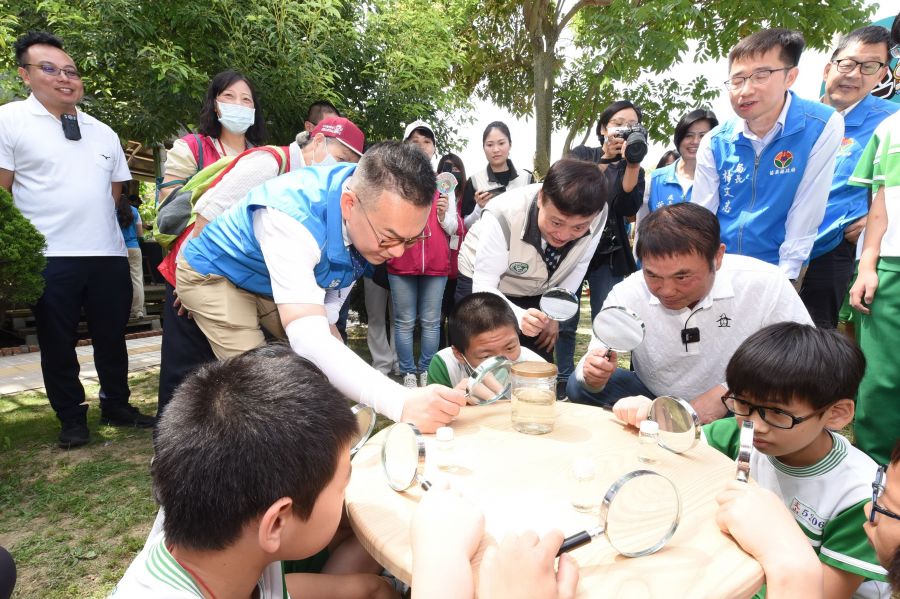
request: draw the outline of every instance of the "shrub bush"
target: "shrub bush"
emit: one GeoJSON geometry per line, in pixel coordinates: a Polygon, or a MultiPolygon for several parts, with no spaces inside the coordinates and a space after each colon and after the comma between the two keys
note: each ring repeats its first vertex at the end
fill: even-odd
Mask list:
{"type": "Polygon", "coordinates": [[[46,264],[46,260],[43,254],[46,245],[44,236],[26,219],[14,204],[11,194],[5,188],[0,188],[0,315],[8,308],[35,303],[42,294],[44,286],[42,272],[46,264]]]}

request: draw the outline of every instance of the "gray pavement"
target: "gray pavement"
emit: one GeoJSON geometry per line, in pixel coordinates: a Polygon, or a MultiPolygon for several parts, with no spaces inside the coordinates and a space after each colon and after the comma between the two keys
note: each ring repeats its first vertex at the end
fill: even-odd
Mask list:
{"type": "MultiPolygon", "coordinates": [[[[32,352],[18,355],[0,357],[0,395],[15,393],[31,390],[42,389],[44,385],[40,365],[40,352],[32,352]]],[[[129,372],[141,371],[159,366],[160,358],[161,335],[126,340],[129,356],[129,372]]],[[[76,348],[76,353],[81,366],[80,380],[90,382],[97,382],[97,375],[93,358],[93,347],[89,345],[76,348]]]]}

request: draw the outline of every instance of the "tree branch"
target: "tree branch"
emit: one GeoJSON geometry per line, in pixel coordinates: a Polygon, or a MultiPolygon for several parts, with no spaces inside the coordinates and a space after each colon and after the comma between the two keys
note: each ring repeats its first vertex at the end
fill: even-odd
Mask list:
{"type": "MultiPolygon", "coordinates": [[[[578,11],[587,6],[608,6],[611,2],[611,0],[579,0],[558,22],[558,31],[560,32],[564,30],[564,29],[578,11]]],[[[558,12],[562,7],[562,1],[558,8],[558,12]]]]}

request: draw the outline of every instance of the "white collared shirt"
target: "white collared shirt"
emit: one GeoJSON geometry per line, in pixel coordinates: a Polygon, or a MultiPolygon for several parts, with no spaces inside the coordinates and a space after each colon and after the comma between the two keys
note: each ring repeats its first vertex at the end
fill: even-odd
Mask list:
{"type": "MultiPolygon", "coordinates": [[[[647,327],[644,341],[632,354],[637,375],[656,396],[671,395],[691,400],[725,381],[725,368],[735,350],[748,336],[768,325],[784,321],[812,324],[807,310],[792,286],[777,267],[750,257],[726,254],[710,291],[693,309],[671,310],[664,308],[648,288],[642,271],[635,272],[613,288],[603,306],[623,306],[637,313],[647,327]],[[682,342],[682,330],[695,327],[699,330],[699,342],[686,344],[682,342]]],[[[596,337],[592,337],[589,350],[603,346],[596,337]]],[[[576,369],[576,376],[583,380],[582,361],[576,369]]]]}
{"type": "Polygon", "coordinates": [[[0,168],[14,172],[12,193],[15,204],[27,219],[45,236],[47,242],[46,257],[106,256],[127,256],[127,251],[117,219],[111,188],[111,183],[129,181],[131,176],[119,138],[110,127],[78,109],[77,118],[82,138],[76,141],[65,139],[60,120],[54,116],[31,94],[26,100],[8,103],[0,107],[0,168]]]}
{"type": "MultiPolygon", "coordinates": [[[[796,278],[810,254],[824,214],[825,204],[830,193],[834,169],[834,159],[843,137],[843,117],[835,111],[830,117],[812,148],[806,168],[794,195],[794,201],[785,221],[785,237],[779,249],[779,267],[788,278],[796,278]]],[[[711,140],[718,127],[702,138],[697,154],[697,161],[691,201],[717,213],[719,204],[719,177],[711,147],[711,140]]],[[[774,127],[761,138],[751,132],[745,120],[741,132],[751,143],[757,155],[783,131],[792,96],[786,93],[786,101],[774,127]]],[[[735,128],[735,139],[739,133],[735,128]]]]}

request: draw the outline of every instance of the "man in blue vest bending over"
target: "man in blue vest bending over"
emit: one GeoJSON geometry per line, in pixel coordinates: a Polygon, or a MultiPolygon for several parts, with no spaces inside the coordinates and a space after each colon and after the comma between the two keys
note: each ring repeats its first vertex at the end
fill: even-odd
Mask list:
{"type": "Polygon", "coordinates": [[[388,142],[372,146],[357,165],[328,161],[326,166],[306,167],[272,179],[258,187],[187,242],[176,272],[177,292],[220,359],[246,351],[265,343],[261,326],[277,337],[287,338],[296,353],[314,362],[343,394],[372,408],[393,420],[414,423],[424,432],[432,432],[455,417],[466,400],[463,393],[438,385],[409,390],[376,371],[343,344],[333,324],[355,281],[372,267],[400,254],[427,234],[426,222],[436,188],[435,174],[423,154],[411,146],[388,142]]]}
{"type": "Polygon", "coordinates": [[[871,95],[872,91],[888,72],[890,59],[890,33],[885,27],[869,25],[855,30],[840,39],[824,71],[825,92],[821,101],[840,112],[845,122],[844,136],[837,155],[833,179],[824,217],[811,253],[811,259],[799,294],[818,328],[836,328],[840,309],[854,271],[857,241],[866,224],[868,209],[868,189],[847,184],[863,151],[877,126],[886,118],[900,109],[900,105],[871,95]]]}
{"type": "Polygon", "coordinates": [[[830,189],[835,158],[843,133],[843,119],[834,109],[823,104],[802,99],[789,90],[799,74],[797,65],[805,43],[800,32],[783,29],[766,29],[742,39],[729,53],[729,79],[725,82],[736,117],[715,128],[702,140],[698,153],[692,201],[714,212],[720,220],[723,241],[729,253],[751,256],[778,266],[790,280],[796,281],[809,257],[825,208],[830,189]]]}

